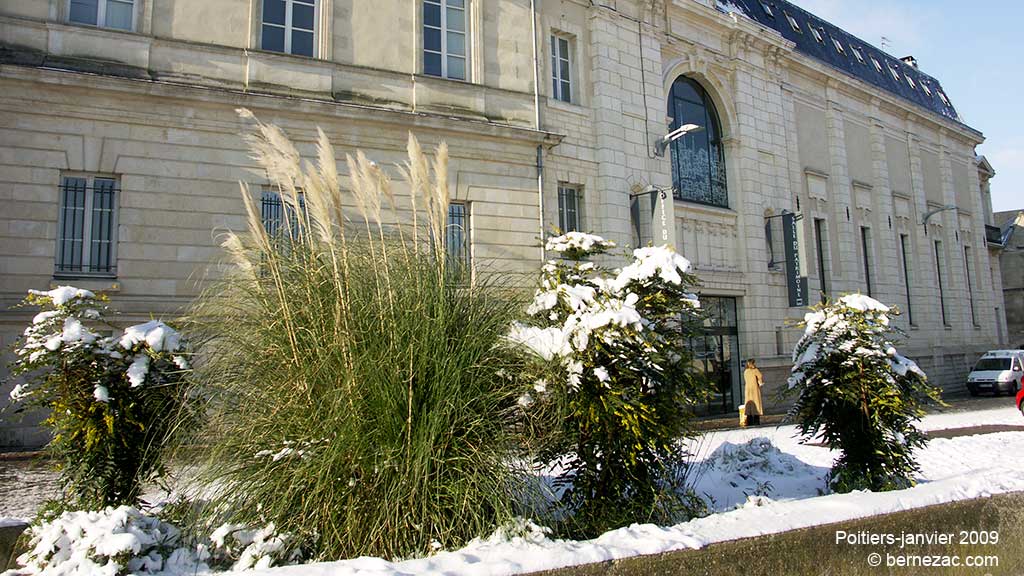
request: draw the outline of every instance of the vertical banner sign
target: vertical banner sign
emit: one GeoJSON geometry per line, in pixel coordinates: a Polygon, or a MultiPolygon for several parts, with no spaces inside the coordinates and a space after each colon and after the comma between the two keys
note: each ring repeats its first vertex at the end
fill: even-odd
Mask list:
{"type": "Polygon", "coordinates": [[[783,234],[789,304],[790,307],[800,307],[808,305],[807,290],[807,278],[801,275],[801,267],[799,247],[799,232],[795,214],[786,212],[782,214],[783,234]]]}
{"type": "Polygon", "coordinates": [[[674,214],[674,199],[670,190],[655,190],[651,192],[652,210],[652,239],[654,247],[666,245],[676,249],[676,230],[674,214]]]}

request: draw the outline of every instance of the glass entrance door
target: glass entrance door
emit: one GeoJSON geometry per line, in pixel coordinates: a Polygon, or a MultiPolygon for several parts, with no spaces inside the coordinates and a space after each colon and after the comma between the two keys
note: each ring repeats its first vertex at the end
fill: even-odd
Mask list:
{"type": "Polygon", "coordinates": [[[695,368],[703,372],[710,381],[713,393],[709,401],[696,411],[700,414],[723,414],[737,411],[737,407],[742,401],[740,358],[738,343],[738,333],[735,298],[723,297],[700,296],[701,306],[707,315],[704,325],[704,334],[690,339],[690,348],[694,356],[693,360],[695,368]]]}

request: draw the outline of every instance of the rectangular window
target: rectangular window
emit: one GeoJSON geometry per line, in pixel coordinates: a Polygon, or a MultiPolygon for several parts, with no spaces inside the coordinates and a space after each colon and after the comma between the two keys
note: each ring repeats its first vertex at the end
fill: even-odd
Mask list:
{"type": "Polygon", "coordinates": [[[466,0],[423,0],[423,74],[458,80],[467,80],[467,63],[468,57],[466,0]]]}
{"type": "Polygon", "coordinates": [[[316,25],[316,0],[263,0],[261,44],[261,48],[265,50],[312,57],[315,55],[316,25]]]}
{"type": "Polygon", "coordinates": [[[911,284],[909,258],[908,245],[908,236],[905,234],[899,234],[903,272],[903,276],[907,306],[908,320],[911,326],[915,325],[913,311],[911,296],[911,284]]]}
{"type": "Polygon", "coordinates": [[[559,227],[562,232],[581,231],[581,205],[582,195],[578,187],[567,185],[559,185],[558,190],[558,199],[559,227]]]}
{"type": "Polygon", "coordinates": [[[449,203],[446,227],[445,249],[450,263],[466,266],[470,266],[470,257],[469,212],[468,204],[460,202],[449,203]]]}
{"type": "Polygon", "coordinates": [[[564,102],[572,102],[572,53],[572,42],[570,38],[553,34],[551,38],[551,57],[553,97],[564,102]]]}
{"type": "Polygon", "coordinates": [[[868,296],[873,296],[871,269],[871,244],[870,229],[866,227],[861,227],[861,245],[863,257],[863,267],[866,286],[866,292],[868,296]]]}
{"type": "Polygon", "coordinates": [[[829,269],[827,253],[828,243],[826,238],[825,219],[814,219],[814,236],[817,255],[817,264],[820,290],[822,302],[827,297],[829,290],[829,280],[828,282],[829,269]]]}
{"type": "Polygon", "coordinates": [[[971,261],[971,251],[970,247],[966,246],[964,248],[964,258],[966,277],[966,281],[968,293],[968,298],[971,320],[973,326],[978,326],[974,304],[973,283],[971,261]]]}
{"type": "Polygon", "coordinates": [[[69,0],[68,7],[68,20],[74,23],[132,31],[134,28],[134,19],[135,11],[134,0],[69,0]]]}
{"type": "MultiPolygon", "coordinates": [[[[293,239],[297,237],[300,229],[299,215],[290,202],[283,201],[281,195],[277,190],[267,187],[262,191],[261,200],[261,220],[264,228],[269,236],[276,237],[283,235],[293,239]]],[[[299,192],[298,199],[299,209],[309,219],[303,195],[299,192]]]]}
{"type": "Polygon", "coordinates": [[[944,326],[949,326],[944,290],[942,259],[942,245],[941,241],[934,241],[935,262],[936,266],[937,284],[939,293],[939,297],[942,322],[944,326]]]}
{"type": "Polygon", "coordinates": [[[81,275],[116,276],[117,210],[119,183],[116,178],[89,176],[64,176],[60,188],[60,208],[58,222],[57,257],[55,270],[58,275],[81,275]]]}

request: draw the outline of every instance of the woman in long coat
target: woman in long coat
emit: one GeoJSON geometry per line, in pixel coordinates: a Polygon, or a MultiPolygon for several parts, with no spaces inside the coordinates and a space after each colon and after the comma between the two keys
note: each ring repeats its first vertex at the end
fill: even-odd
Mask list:
{"type": "Polygon", "coordinates": [[[751,425],[756,425],[760,424],[760,416],[763,412],[763,404],[761,390],[763,383],[763,375],[756,366],[754,359],[748,359],[746,363],[746,367],[743,374],[745,386],[744,385],[745,412],[747,423],[751,425]]]}

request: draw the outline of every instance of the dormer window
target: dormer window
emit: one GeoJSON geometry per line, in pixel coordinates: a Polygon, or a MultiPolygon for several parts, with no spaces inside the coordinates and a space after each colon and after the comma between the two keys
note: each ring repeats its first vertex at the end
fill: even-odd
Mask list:
{"type": "Polygon", "coordinates": [[[913,79],[909,76],[906,75],[904,76],[907,82],[911,89],[916,89],[916,84],[913,79]]]}
{"type": "Polygon", "coordinates": [[[950,106],[950,103],[948,99],[944,93],[940,90],[937,91],[937,92],[940,98],[944,105],[949,106],[950,106]]]}
{"type": "Polygon", "coordinates": [[[880,73],[882,72],[882,67],[878,60],[876,58],[872,57],[871,58],[872,62],[877,72],[880,73]]]}
{"type": "Polygon", "coordinates": [[[766,15],[772,18],[774,18],[774,14],[770,6],[767,2],[761,0],[760,4],[762,8],[766,15]]]}
{"type": "Polygon", "coordinates": [[[816,41],[823,44],[824,43],[823,28],[815,28],[809,25],[811,31],[816,41]]]}
{"type": "Polygon", "coordinates": [[[788,13],[784,13],[790,25],[794,32],[802,34],[802,30],[798,23],[793,16],[788,13]]]}
{"type": "Polygon", "coordinates": [[[900,77],[899,73],[896,68],[896,67],[891,64],[890,63],[889,68],[891,73],[895,81],[898,82],[900,81],[900,77]]]}
{"type": "Polygon", "coordinates": [[[864,56],[859,48],[850,46],[853,52],[856,59],[862,64],[866,63],[865,62],[864,56]]]}
{"type": "Polygon", "coordinates": [[[840,42],[836,39],[832,37],[832,41],[838,53],[845,55],[846,53],[844,48],[840,42]]]}
{"type": "Polygon", "coordinates": [[[932,92],[929,86],[924,82],[922,82],[921,85],[925,93],[930,97],[932,96],[932,92]]]}

